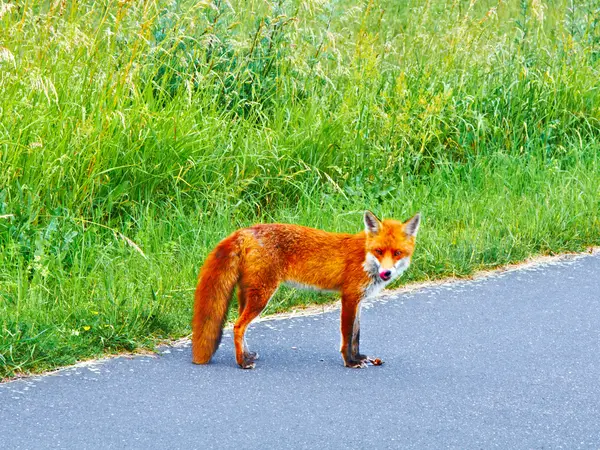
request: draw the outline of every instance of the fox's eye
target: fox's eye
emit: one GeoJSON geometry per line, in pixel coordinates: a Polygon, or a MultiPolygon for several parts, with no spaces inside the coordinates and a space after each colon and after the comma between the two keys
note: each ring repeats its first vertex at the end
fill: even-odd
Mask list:
{"type": "Polygon", "coordinates": [[[400,257],[402,255],[402,251],[399,250],[395,250],[394,252],[394,256],[396,257],[400,257]]]}
{"type": "Polygon", "coordinates": [[[383,253],[383,250],[378,248],[379,249],[375,249],[375,253],[378,255],[383,255],[384,251],[383,253]]]}

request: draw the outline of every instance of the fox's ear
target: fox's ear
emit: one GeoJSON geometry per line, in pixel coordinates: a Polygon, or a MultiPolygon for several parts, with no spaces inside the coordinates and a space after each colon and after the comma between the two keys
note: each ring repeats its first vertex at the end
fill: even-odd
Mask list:
{"type": "Polygon", "coordinates": [[[421,214],[419,213],[418,212],[415,216],[405,222],[404,227],[404,231],[407,235],[412,236],[416,236],[420,225],[421,218],[421,214]]]}
{"type": "Polygon", "coordinates": [[[376,234],[380,231],[381,227],[381,221],[371,212],[367,210],[364,215],[365,231],[369,234],[376,234]]]}

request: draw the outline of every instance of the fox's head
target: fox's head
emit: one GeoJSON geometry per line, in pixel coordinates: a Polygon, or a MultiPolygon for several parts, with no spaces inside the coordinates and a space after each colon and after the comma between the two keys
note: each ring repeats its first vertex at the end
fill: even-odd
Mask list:
{"type": "Polygon", "coordinates": [[[366,211],[364,217],[366,237],[366,256],[364,267],[371,277],[378,281],[389,282],[403,273],[409,266],[415,245],[416,237],[419,228],[421,217],[419,213],[405,222],[390,220],[380,221],[371,211],[366,211]]]}

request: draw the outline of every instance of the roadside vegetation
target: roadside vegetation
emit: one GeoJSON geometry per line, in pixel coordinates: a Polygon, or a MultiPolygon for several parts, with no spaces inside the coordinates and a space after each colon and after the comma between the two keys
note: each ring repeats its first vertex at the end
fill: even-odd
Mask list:
{"type": "MultiPolygon", "coordinates": [[[[474,271],[523,260],[532,255],[577,251],[600,243],[600,1],[484,0],[235,0],[19,2],[0,0],[0,378],[45,370],[102,354],[152,346],[160,340],[189,334],[192,299],[198,269],[208,251],[232,230],[258,222],[289,222],[352,233],[362,229],[362,213],[367,207],[380,216],[404,219],[419,211],[425,215],[413,265],[401,282],[469,275],[474,271]]],[[[282,311],[304,303],[331,301],[333,297],[281,289],[267,311],[282,311]]]]}

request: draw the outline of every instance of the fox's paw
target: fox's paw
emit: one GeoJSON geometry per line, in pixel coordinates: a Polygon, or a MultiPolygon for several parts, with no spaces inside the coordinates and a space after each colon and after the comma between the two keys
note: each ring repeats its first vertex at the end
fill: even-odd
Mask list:
{"type": "Polygon", "coordinates": [[[246,359],[241,363],[238,365],[243,369],[254,369],[255,367],[255,365],[254,361],[246,359]]]}
{"type": "Polygon", "coordinates": [[[362,355],[363,354],[359,354],[355,356],[355,359],[363,363],[368,363],[375,366],[379,366],[383,364],[383,362],[381,359],[370,356],[362,355]]]}
{"type": "Polygon", "coordinates": [[[366,361],[356,360],[352,360],[348,361],[344,362],[345,367],[357,369],[361,369],[366,368],[368,367],[366,361]]]}
{"type": "Polygon", "coordinates": [[[257,353],[251,352],[246,352],[236,358],[237,362],[241,369],[254,369],[255,367],[255,361],[258,357],[257,353]]]}

